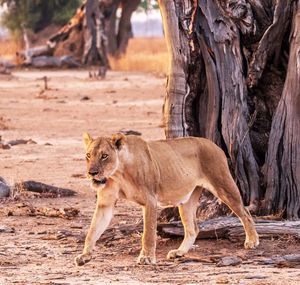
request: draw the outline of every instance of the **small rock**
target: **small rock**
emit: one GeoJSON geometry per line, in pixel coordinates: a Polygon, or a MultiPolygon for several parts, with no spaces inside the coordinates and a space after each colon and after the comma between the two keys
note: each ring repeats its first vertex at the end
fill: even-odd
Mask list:
{"type": "Polygon", "coordinates": [[[4,198],[9,196],[10,192],[10,187],[6,184],[5,180],[1,178],[0,183],[0,198],[4,198]]]}
{"type": "Polygon", "coordinates": [[[79,100],[82,101],[86,101],[90,100],[90,97],[86,96],[84,96],[79,100]]]}
{"type": "Polygon", "coordinates": [[[236,256],[226,256],[222,258],[221,258],[217,264],[217,266],[221,267],[224,266],[234,266],[238,265],[242,263],[242,259],[236,256]]]}
{"type": "Polygon", "coordinates": [[[0,143],[0,149],[10,149],[11,148],[10,145],[2,143],[0,143]]]}
{"type": "Polygon", "coordinates": [[[229,282],[228,278],[226,277],[221,277],[216,280],[216,284],[228,284],[229,282]]]}
{"type": "Polygon", "coordinates": [[[0,233],[15,233],[15,229],[13,228],[8,227],[4,226],[0,226],[0,233]]]}

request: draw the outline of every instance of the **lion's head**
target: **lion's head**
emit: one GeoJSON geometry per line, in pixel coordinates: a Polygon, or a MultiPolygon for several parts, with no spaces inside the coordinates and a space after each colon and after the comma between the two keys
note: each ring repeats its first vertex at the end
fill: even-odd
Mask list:
{"type": "Polygon", "coordinates": [[[94,188],[98,188],[106,184],[108,178],[114,174],[118,168],[119,164],[119,160],[118,153],[121,149],[124,142],[126,138],[123,134],[115,134],[110,137],[100,137],[94,140],[88,133],[84,133],[83,138],[86,152],[87,172],[87,177],[92,181],[92,185],[94,188]]]}

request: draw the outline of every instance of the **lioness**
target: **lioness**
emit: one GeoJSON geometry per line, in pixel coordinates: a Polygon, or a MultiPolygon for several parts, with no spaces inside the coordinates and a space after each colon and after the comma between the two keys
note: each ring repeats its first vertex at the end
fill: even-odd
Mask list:
{"type": "Polygon", "coordinates": [[[91,186],[97,190],[97,206],[85,242],[83,253],[74,258],[77,265],[83,265],[89,261],[96,242],[109,224],[113,215],[113,209],[118,198],[125,198],[135,202],[142,206],[143,210],[144,225],[142,241],[142,247],[138,260],[138,264],[153,264],[157,261],[155,256],[156,244],[157,210],[158,205],[165,206],[178,206],[185,232],[184,239],[179,248],[168,253],[167,258],[171,259],[182,256],[187,253],[194,243],[198,233],[198,227],[196,221],[196,210],[203,187],[208,190],[230,207],[233,212],[239,217],[246,233],[245,248],[255,248],[259,243],[259,239],[249,212],[244,208],[239,191],[230,173],[224,152],[216,145],[207,139],[191,137],[147,142],[139,137],[135,136],[125,136],[121,134],[115,134],[110,137],[100,137],[93,140],[89,134],[84,134],[84,142],[86,150],[87,174],[91,182],[91,186]]]}

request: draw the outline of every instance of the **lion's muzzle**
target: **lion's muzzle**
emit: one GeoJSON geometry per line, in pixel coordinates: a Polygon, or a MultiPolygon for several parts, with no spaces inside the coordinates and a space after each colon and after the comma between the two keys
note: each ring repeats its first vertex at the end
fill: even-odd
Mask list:
{"type": "Polygon", "coordinates": [[[98,179],[93,178],[92,181],[94,185],[102,185],[106,184],[107,180],[107,178],[105,177],[103,178],[98,180],[98,179]]]}

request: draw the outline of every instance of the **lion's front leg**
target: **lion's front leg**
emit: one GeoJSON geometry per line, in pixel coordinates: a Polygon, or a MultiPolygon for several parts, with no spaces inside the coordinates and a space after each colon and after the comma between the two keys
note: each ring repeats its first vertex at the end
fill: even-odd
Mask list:
{"type": "Polygon", "coordinates": [[[75,262],[77,266],[81,266],[90,261],[92,257],[92,252],[94,248],[97,241],[108,226],[113,216],[113,212],[114,206],[117,200],[119,188],[115,185],[109,181],[104,189],[98,189],[97,198],[97,203],[92,220],[91,224],[86,237],[84,246],[83,253],[79,255],[75,258],[75,262]]]}
{"type": "Polygon", "coordinates": [[[81,266],[90,261],[92,257],[92,252],[94,248],[97,241],[108,226],[112,218],[113,214],[113,206],[101,206],[97,205],[95,210],[91,224],[85,240],[85,244],[84,246],[83,253],[79,255],[75,258],[75,262],[77,266],[81,266]]]}
{"type": "Polygon", "coordinates": [[[153,201],[147,203],[143,208],[143,213],[144,225],[142,241],[142,249],[138,258],[138,263],[143,265],[148,264],[155,264],[156,262],[156,258],[155,254],[156,248],[156,239],[157,217],[157,208],[156,203],[153,198],[153,201]]]}

